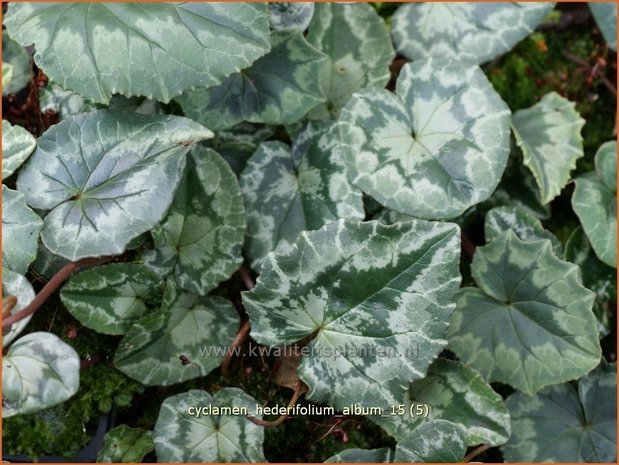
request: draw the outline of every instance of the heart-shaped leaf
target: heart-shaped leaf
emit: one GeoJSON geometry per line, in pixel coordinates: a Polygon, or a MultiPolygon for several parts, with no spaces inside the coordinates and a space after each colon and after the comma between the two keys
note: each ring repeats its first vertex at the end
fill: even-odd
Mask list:
{"type": "Polygon", "coordinates": [[[595,318],[591,309],[595,295],[580,283],[579,268],[558,258],[553,254],[550,241],[521,241],[511,230],[503,233],[486,246],[477,248],[472,265],[472,276],[479,288],[463,288],[458,299],[458,305],[449,328],[449,346],[463,362],[476,369],[490,382],[496,381],[506,383],[532,396],[543,387],[575,379],[587,373],[599,363],[601,350],[598,339],[595,318]]]}
{"type": "Polygon", "coordinates": [[[258,60],[249,68],[231,76],[218,86],[207,89],[199,89],[185,93],[177,99],[186,115],[214,130],[229,128],[243,121],[273,124],[288,124],[299,120],[312,108],[326,99],[317,78],[326,62],[326,57],[307,42],[300,31],[274,31],[272,35],[272,50],[266,55],[258,60]]]}
{"type": "Polygon", "coordinates": [[[2,120],[2,178],[3,180],[12,175],[14,171],[22,165],[36,147],[36,140],[30,133],[20,126],[13,126],[7,120],[2,120]]]}
{"type": "Polygon", "coordinates": [[[375,221],[365,222],[340,220],[315,231],[301,233],[290,251],[284,254],[270,253],[265,259],[255,289],[243,294],[243,302],[251,321],[251,335],[257,342],[269,346],[280,346],[313,337],[298,371],[300,379],[309,387],[308,399],[318,402],[326,402],[338,409],[353,404],[385,408],[403,399],[410,380],[424,377],[427,368],[445,346],[444,336],[454,304],[454,295],[459,285],[459,228],[455,224],[413,221],[387,226],[375,221]]]}
{"type": "Polygon", "coordinates": [[[416,60],[432,56],[457,59],[477,64],[489,61],[508,51],[537,27],[554,7],[554,3],[486,3],[470,2],[462,3],[440,2],[427,2],[402,5],[392,17],[392,36],[398,52],[411,60],[416,60]]]}
{"type": "Polygon", "coordinates": [[[392,462],[393,451],[389,448],[385,447],[384,448],[372,449],[364,449],[352,448],[344,450],[328,458],[324,463],[388,463],[392,462]]]}
{"type": "Polygon", "coordinates": [[[316,7],[316,12],[308,30],[307,38],[309,42],[328,56],[328,64],[324,68],[320,78],[327,97],[327,102],[318,106],[310,115],[314,118],[329,118],[333,115],[337,115],[355,91],[365,87],[384,87],[390,79],[389,67],[395,55],[385,22],[370,5],[359,3],[344,4],[332,3],[318,3],[316,7]]]}
{"type": "Polygon", "coordinates": [[[617,267],[617,251],[616,247],[617,237],[617,216],[616,211],[617,199],[616,176],[617,172],[616,161],[616,154],[617,146],[616,141],[604,143],[599,149],[595,156],[596,172],[588,173],[576,179],[574,193],[572,197],[572,206],[580,220],[584,230],[597,256],[605,263],[615,268],[617,267]]]}
{"type": "Polygon", "coordinates": [[[251,260],[251,267],[259,271],[262,260],[272,250],[285,251],[289,249],[301,231],[317,229],[339,218],[347,217],[363,219],[364,215],[361,192],[351,185],[347,177],[345,167],[338,150],[338,132],[334,123],[309,124],[297,137],[292,149],[287,145],[276,141],[263,143],[249,160],[240,178],[241,187],[248,212],[248,223],[246,251],[251,260]]]}
{"type": "Polygon", "coordinates": [[[404,414],[370,418],[388,433],[399,441],[418,433],[419,427],[430,420],[446,420],[462,428],[466,446],[474,446],[479,444],[502,445],[508,440],[511,430],[509,413],[501,397],[483,379],[480,374],[463,364],[439,358],[429,369],[426,377],[411,383],[408,398],[404,403],[404,414]],[[411,413],[423,412],[428,408],[428,418],[421,416],[411,416],[411,413]]]}
{"type": "Polygon", "coordinates": [[[243,260],[241,253],[245,230],[245,214],[241,193],[237,179],[227,164],[215,151],[197,146],[188,157],[188,165],[175,195],[172,205],[162,223],[151,232],[155,243],[155,250],[143,252],[144,263],[163,276],[172,272],[178,286],[197,294],[205,295],[222,281],[228,278],[239,267],[243,260]]]}
{"type": "Polygon", "coordinates": [[[547,94],[536,104],[530,108],[517,111],[513,116],[513,130],[516,141],[524,156],[524,164],[532,171],[540,190],[542,203],[547,204],[559,194],[570,178],[570,173],[576,166],[576,161],[584,155],[581,131],[585,121],[575,109],[575,104],[554,92],[547,94]]]}
{"type": "MultiPolygon", "coordinates": [[[[8,297],[13,296],[16,300],[14,305],[11,310],[11,314],[15,314],[23,309],[31,303],[35,296],[34,290],[32,286],[25,276],[16,273],[6,268],[2,268],[2,296],[4,303],[8,297]]],[[[12,324],[8,330],[6,329],[3,330],[2,341],[3,348],[7,347],[26,326],[33,315],[30,315],[12,324]]]]}
{"type": "Polygon", "coordinates": [[[2,190],[2,261],[4,266],[20,274],[26,274],[30,265],[36,258],[39,235],[43,226],[43,221],[34,211],[27,206],[24,195],[20,192],[12,190],[3,185],[2,190]]]}
{"type": "Polygon", "coordinates": [[[270,23],[272,28],[276,30],[289,30],[304,31],[308,26],[314,14],[315,4],[312,2],[269,2],[270,23]]]}
{"type": "Polygon", "coordinates": [[[4,95],[15,94],[25,88],[29,83],[32,77],[31,55],[23,47],[9,37],[5,30],[2,31],[2,58],[3,64],[9,64],[12,68],[12,75],[11,82],[5,87],[3,84],[2,93],[4,95]]]}
{"type": "Polygon", "coordinates": [[[264,428],[254,424],[244,417],[248,414],[261,419],[255,412],[257,401],[239,388],[224,388],[212,396],[207,391],[193,390],[167,398],[163,403],[155,426],[153,438],[158,462],[265,462],[263,451],[264,428]],[[218,413],[202,414],[203,407],[210,410],[219,409],[218,413]],[[242,414],[244,408],[248,412],[242,414]]]}
{"type": "Polygon", "coordinates": [[[157,312],[144,316],[131,327],[121,342],[115,356],[114,364],[122,372],[146,385],[169,385],[206,375],[220,364],[238,328],[239,321],[237,313],[230,302],[220,297],[204,297],[177,290],[174,284],[168,280],[161,309],[157,312]]]}
{"type": "Polygon", "coordinates": [[[404,214],[431,219],[443,219],[456,217],[469,207],[488,198],[499,182],[509,156],[509,109],[494,90],[479,67],[442,59],[431,58],[404,65],[398,79],[395,95],[383,89],[364,89],[354,94],[340,114],[343,157],[353,184],[385,206],[404,214]]]}
{"type": "Polygon", "coordinates": [[[112,429],[106,433],[103,448],[98,452],[97,459],[97,463],[140,463],[146,454],[153,450],[152,432],[139,428],[132,428],[125,425],[121,425],[112,429]]]}
{"type": "Polygon", "coordinates": [[[185,163],[184,155],[195,142],[213,136],[209,130],[187,119],[174,116],[150,116],[133,113],[118,113],[99,110],[71,117],[52,127],[39,139],[37,148],[19,174],[16,187],[26,195],[26,202],[32,207],[50,211],[45,218],[41,238],[52,253],[74,260],[91,256],[110,255],[122,253],[130,241],[158,223],[169,207],[185,163]]]}
{"type": "Polygon", "coordinates": [[[558,238],[552,233],[544,228],[539,219],[521,208],[515,207],[497,207],[488,211],[485,217],[484,229],[486,242],[490,242],[497,238],[501,233],[508,230],[512,230],[518,238],[524,241],[548,239],[551,242],[555,255],[560,256],[563,254],[562,245],[558,238]]]}
{"type": "Polygon", "coordinates": [[[114,92],[129,96],[144,96],[165,102],[191,88],[198,86],[206,87],[219,84],[223,78],[246,67],[270,50],[268,10],[265,3],[151,3],[139,5],[132,3],[93,3],[75,4],[53,3],[15,3],[8,9],[4,22],[11,37],[24,46],[34,44],[36,51],[33,59],[46,75],[66,89],[75,91],[93,102],[108,103],[114,92]]]}
{"type": "Polygon", "coordinates": [[[423,423],[411,435],[397,443],[394,456],[394,463],[401,463],[428,462],[437,463],[456,463],[462,461],[466,452],[466,445],[464,432],[460,426],[444,420],[431,420],[423,423]]]}
{"type": "Polygon", "coordinates": [[[63,286],[60,295],[62,302],[70,313],[84,325],[100,333],[116,335],[125,334],[135,321],[148,312],[148,305],[156,302],[161,293],[161,280],[157,275],[142,265],[127,263],[118,263],[90,268],[72,277],[68,283],[63,286]]]}
{"type": "Polygon", "coordinates": [[[503,447],[505,462],[608,462],[615,463],[617,459],[616,420],[616,364],[609,364],[603,361],[599,367],[579,381],[577,388],[570,383],[547,387],[532,398],[517,392],[506,400],[512,416],[513,432],[509,442],[503,447]]]}
{"type": "Polygon", "coordinates": [[[610,48],[616,51],[617,49],[617,4],[614,2],[599,2],[593,3],[587,3],[596,22],[610,48]]]}
{"type": "Polygon", "coordinates": [[[63,402],[75,394],[79,386],[79,377],[80,359],[76,351],[53,334],[45,332],[35,332],[26,335],[12,344],[2,361],[2,401],[3,405],[2,414],[3,418],[39,411],[63,402]]]}

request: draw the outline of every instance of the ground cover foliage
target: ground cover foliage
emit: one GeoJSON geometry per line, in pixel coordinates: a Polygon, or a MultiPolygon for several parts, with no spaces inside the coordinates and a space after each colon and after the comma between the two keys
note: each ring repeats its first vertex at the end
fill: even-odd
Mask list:
{"type": "Polygon", "coordinates": [[[74,457],[92,438],[102,415],[113,423],[95,459],[104,462],[301,462],[616,461],[616,4],[477,3],[308,3],[15,4],[3,5],[2,239],[3,351],[3,451],[8,455],[74,457]],[[261,414],[261,406],[304,408],[309,414],[261,414]]]}

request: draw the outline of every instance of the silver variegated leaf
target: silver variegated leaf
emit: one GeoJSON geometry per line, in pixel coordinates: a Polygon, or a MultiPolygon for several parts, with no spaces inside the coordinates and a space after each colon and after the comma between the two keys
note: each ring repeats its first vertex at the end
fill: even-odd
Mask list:
{"type": "Polygon", "coordinates": [[[364,215],[361,192],[350,184],[339,152],[337,128],[334,122],[321,124],[310,124],[298,135],[292,148],[281,142],[266,142],[261,144],[256,152],[249,160],[240,178],[241,189],[248,212],[247,217],[248,224],[246,246],[246,252],[250,259],[252,268],[259,270],[262,260],[271,250],[288,251],[300,232],[306,230],[315,230],[330,222],[346,217],[362,219],[364,215]]]}
{"type": "Polygon", "coordinates": [[[188,157],[188,164],[169,211],[160,225],[151,231],[156,249],[143,252],[144,264],[163,276],[172,273],[178,286],[196,294],[205,295],[222,281],[226,280],[239,267],[243,260],[241,253],[245,230],[245,213],[240,189],[236,177],[227,164],[214,150],[197,146],[188,157]]]}
{"type": "Polygon", "coordinates": [[[255,289],[243,294],[243,302],[251,320],[251,335],[257,342],[269,346],[280,346],[297,342],[310,336],[309,355],[303,358],[298,370],[299,378],[309,386],[308,399],[317,402],[325,402],[339,409],[354,403],[367,406],[386,408],[403,400],[409,381],[424,377],[427,369],[446,344],[445,336],[449,318],[454,306],[454,295],[459,285],[459,228],[455,224],[422,221],[418,220],[387,226],[375,221],[364,222],[340,220],[315,231],[301,233],[290,251],[284,254],[270,253],[265,259],[255,289]]]}
{"type": "Polygon", "coordinates": [[[152,439],[152,431],[148,431],[141,428],[133,428],[125,425],[121,425],[112,429],[106,433],[102,449],[98,452],[97,459],[97,463],[140,463],[146,454],[152,451],[154,447],[152,439]]]}
{"type": "Polygon", "coordinates": [[[154,313],[144,316],[133,325],[120,343],[114,359],[115,366],[130,377],[146,385],[169,385],[206,375],[220,364],[238,329],[239,318],[232,304],[223,298],[210,296],[204,297],[178,290],[172,282],[168,280],[161,309],[154,313]]]}
{"type": "Polygon", "coordinates": [[[36,139],[26,130],[19,126],[13,126],[7,120],[2,120],[2,180],[6,179],[14,173],[16,169],[20,167],[33,151],[36,146],[36,139]]]}
{"type": "Polygon", "coordinates": [[[362,449],[354,448],[346,449],[326,459],[324,463],[391,463],[393,456],[393,450],[387,447],[382,448],[372,449],[362,449]]]}
{"type": "Polygon", "coordinates": [[[165,102],[191,88],[198,86],[207,87],[219,84],[224,78],[246,67],[270,50],[268,10],[265,3],[151,3],[140,5],[132,3],[92,3],[76,4],[54,3],[15,3],[8,10],[3,22],[11,37],[24,46],[34,44],[36,51],[34,59],[38,67],[63,88],[75,91],[95,103],[108,103],[114,92],[129,96],[144,96],[165,102]]]}
{"type": "Polygon", "coordinates": [[[41,237],[46,246],[52,253],[74,260],[86,257],[122,253],[131,240],[150,229],[160,221],[170,205],[185,164],[185,155],[197,141],[213,137],[209,130],[187,119],[175,116],[150,116],[133,113],[120,113],[98,110],[68,118],[53,126],[38,139],[38,145],[34,153],[20,171],[16,187],[25,194],[27,203],[34,208],[50,211],[45,218],[41,237]]]}
{"type": "Polygon", "coordinates": [[[318,3],[316,7],[316,12],[308,30],[307,39],[316,47],[328,56],[328,64],[324,68],[321,77],[322,84],[327,96],[327,102],[318,106],[310,115],[316,119],[329,118],[338,114],[354,92],[365,87],[384,87],[390,79],[389,67],[395,55],[385,22],[369,4],[357,3],[348,4],[328,3],[318,3]]]}
{"type": "Polygon", "coordinates": [[[154,273],[142,265],[127,263],[116,263],[107,265],[90,268],[72,277],[63,287],[60,294],[61,301],[70,313],[85,326],[95,330],[99,333],[117,335],[126,333],[135,321],[149,312],[149,308],[158,304],[162,289],[161,279],[154,273]]]}
{"type": "Polygon", "coordinates": [[[155,426],[153,438],[158,461],[163,462],[264,462],[263,444],[264,438],[264,427],[253,424],[242,414],[225,414],[223,410],[218,414],[209,414],[199,415],[198,409],[206,408],[215,409],[236,409],[240,413],[245,408],[249,415],[260,418],[255,412],[257,401],[239,388],[224,388],[212,396],[207,391],[193,390],[167,398],[163,403],[155,426]]]}
{"type": "Polygon", "coordinates": [[[532,107],[515,112],[512,119],[512,125],[515,138],[518,145],[522,150],[524,163],[532,172],[539,187],[542,203],[547,204],[559,194],[570,178],[570,173],[576,166],[576,161],[584,155],[581,131],[585,121],[575,109],[575,104],[554,92],[547,94],[536,104],[532,107]]]}
{"type": "Polygon", "coordinates": [[[449,330],[449,346],[464,363],[477,370],[490,382],[498,381],[508,384],[529,395],[533,395],[543,387],[575,379],[587,373],[599,363],[601,353],[594,314],[591,310],[595,294],[581,285],[578,266],[560,260],[553,254],[550,241],[522,241],[511,231],[505,231],[485,247],[477,247],[472,266],[472,276],[479,288],[466,287],[461,290],[449,330]]]}
{"type": "Polygon", "coordinates": [[[454,362],[443,359],[439,359],[430,366],[426,377],[411,383],[407,400],[401,404],[404,405],[404,414],[370,418],[398,441],[415,434],[420,427],[429,420],[446,420],[462,428],[466,446],[474,446],[480,444],[489,444],[493,446],[504,444],[510,436],[511,428],[509,413],[501,397],[484,380],[479,373],[459,362],[454,362]],[[424,412],[427,405],[428,411],[428,419],[421,416],[411,416],[411,412],[424,412]]]}
{"type": "Polygon", "coordinates": [[[507,230],[512,230],[518,238],[524,241],[545,239],[550,240],[555,255],[561,257],[563,254],[562,245],[558,238],[552,233],[544,228],[540,220],[525,210],[517,207],[497,207],[490,210],[486,213],[484,225],[485,236],[486,242],[490,242],[497,238],[501,233],[507,230]]]}
{"type": "Polygon", "coordinates": [[[502,3],[488,3],[468,2],[464,3],[442,2],[426,2],[402,5],[392,17],[392,35],[397,51],[409,59],[416,60],[432,56],[456,59],[477,64],[489,61],[507,52],[521,40],[531,33],[539,25],[554,6],[552,2],[527,3],[508,2],[502,3]]]}
{"type": "Polygon", "coordinates": [[[617,49],[617,4],[614,2],[590,2],[588,5],[598,26],[610,48],[616,51],[617,49]]]}
{"type": "Polygon", "coordinates": [[[409,436],[399,441],[396,446],[394,457],[394,463],[401,463],[428,462],[435,463],[456,463],[462,461],[466,452],[465,434],[461,427],[446,420],[431,420],[426,421],[409,436]]]}
{"type": "Polygon", "coordinates": [[[310,23],[314,14],[315,7],[315,3],[311,2],[269,2],[270,23],[272,28],[276,30],[291,30],[304,31],[310,23]]]}
{"type": "Polygon", "coordinates": [[[53,334],[45,332],[35,332],[27,335],[14,342],[2,360],[2,418],[39,411],[63,402],[75,394],[79,386],[79,377],[80,359],[76,351],[53,334]]]}
{"type": "Polygon", "coordinates": [[[494,90],[479,67],[448,60],[431,58],[404,65],[398,79],[395,95],[383,89],[364,89],[354,94],[342,111],[340,117],[343,156],[353,183],[384,206],[405,214],[428,219],[444,219],[457,217],[469,207],[488,198],[496,187],[506,166],[509,153],[509,109],[494,90]]]}
{"type": "Polygon", "coordinates": [[[599,149],[595,156],[596,172],[592,172],[576,178],[574,192],[572,198],[572,207],[579,218],[586,234],[597,256],[605,263],[615,268],[617,267],[617,216],[616,212],[617,194],[616,175],[617,171],[616,162],[617,144],[615,140],[604,144],[599,149]]]}
{"type": "Polygon", "coordinates": [[[273,31],[272,36],[272,50],[266,55],[255,62],[251,67],[233,75],[226,79],[219,86],[186,92],[177,99],[186,115],[214,130],[227,129],[243,121],[272,124],[289,124],[301,119],[309,110],[325,99],[323,91],[317,78],[326,62],[326,57],[307,42],[302,33],[298,31],[273,31]]]}
{"type": "Polygon", "coordinates": [[[49,112],[57,113],[60,120],[62,120],[77,114],[93,110],[97,106],[83,98],[80,94],[64,89],[51,80],[46,87],[40,90],[39,95],[39,100],[40,108],[42,113],[49,112]]]}
{"type": "Polygon", "coordinates": [[[609,364],[602,360],[601,365],[579,381],[577,387],[568,383],[545,388],[532,398],[517,392],[506,400],[512,416],[513,432],[509,442],[503,447],[505,462],[617,462],[616,400],[616,364],[609,364]]]}
{"type": "Polygon", "coordinates": [[[23,193],[10,189],[3,184],[2,189],[2,265],[20,274],[26,274],[30,265],[36,259],[39,235],[43,226],[43,221],[35,212],[26,205],[26,200],[23,193]]]}
{"type": "MultiPolygon", "coordinates": [[[[31,303],[35,296],[34,290],[32,286],[25,276],[19,274],[6,268],[2,268],[2,296],[3,300],[10,296],[16,297],[16,302],[11,311],[12,315],[22,310],[31,303]]],[[[30,315],[14,323],[7,329],[3,329],[2,342],[3,348],[7,347],[23,330],[34,315],[30,315]]]]}
{"type": "Polygon", "coordinates": [[[12,68],[12,77],[10,83],[6,86],[3,85],[2,92],[3,95],[15,94],[25,88],[29,83],[33,75],[31,63],[31,56],[26,49],[10,38],[6,30],[2,30],[2,58],[3,64],[9,64],[12,68]]]}

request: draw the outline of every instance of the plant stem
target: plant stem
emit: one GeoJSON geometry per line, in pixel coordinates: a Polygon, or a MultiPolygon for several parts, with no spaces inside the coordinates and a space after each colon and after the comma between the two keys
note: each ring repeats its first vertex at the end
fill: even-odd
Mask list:
{"type": "MultiPolygon", "coordinates": [[[[287,413],[280,416],[280,417],[273,421],[268,421],[249,416],[245,417],[251,422],[260,426],[269,427],[274,427],[279,425],[285,421],[288,417],[287,413]]],[[[299,379],[297,386],[291,399],[288,405],[288,409],[294,406],[303,392],[303,383],[299,379]]]]}
{"type": "Polygon", "coordinates": [[[476,457],[492,447],[488,444],[485,444],[480,446],[472,451],[467,455],[466,455],[462,461],[464,463],[469,462],[476,457]]]}
{"type": "Polygon", "coordinates": [[[461,236],[461,240],[462,248],[467,255],[471,258],[474,256],[475,250],[475,246],[471,240],[469,238],[464,231],[462,231],[461,236]]]}
{"type": "Polygon", "coordinates": [[[565,51],[561,51],[561,54],[566,58],[574,63],[582,66],[591,76],[595,76],[599,78],[606,88],[616,97],[617,95],[617,90],[614,84],[611,83],[603,74],[599,72],[599,68],[597,66],[592,66],[590,63],[578,56],[565,51]]]}
{"type": "Polygon", "coordinates": [[[116,257],[109,257],[86,258],[76,262],[71,262],[60,269],[41,290],[35,297],[31,303],[22,310],[3,319],[2,324],[2,328],[6,328],[19,321],[35,313],[57,288],[75,271],[79,268],[86,266],[90,266],[102,264],[113,260],[116,257]]]}
{"type": "Polygon", "coordinates": [[[229,365],[236,348],[238,348],[245,340],[248,336],[250,331],[250,324],[249,320],[246,320],[241,327],[238,332],[225,355],[224,359],[221,366],[223,376],[229,376],[229,365]]]}
{"type": "Polygon", "coordinates": [[[240,267],[238,271],[241,277],[246,288],[249,290],[253,289],[255,286],[255,284],[253,280],[246,269],[244,267],[240,267]]]}

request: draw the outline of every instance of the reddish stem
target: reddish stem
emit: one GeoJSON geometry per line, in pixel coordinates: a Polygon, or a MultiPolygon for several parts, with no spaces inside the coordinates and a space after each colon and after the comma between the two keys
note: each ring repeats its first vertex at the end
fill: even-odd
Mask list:
{"type": "Polygon", "coordinates": [[[255,286],[255,284],[253,280],[246,269],[242,267],[241,266],[238,271],[241,277],[246,288],[249,290],[253,289],[255,286]]]}
{"type": "Polygon", "coordinates": [[[241,346],[245,340],[248,336],[250,331],[250,324],[249,320],[246,320],[241,327],[235,337],[226,353],[221,365],[222,373],[225,377],[229,375],[229,367],[231,360],[236,348],[241,346]]]}
{"type": "Polygon", "coordinates": [[[41,290],[30,304],[18,312],[3,319],[2,324],[3,329],[9,327],[16,322],[21,320],[35,313],[57,288],[75,271],[79,268],[86,266],[90,266],[102,264],[113,260],[116,257],[100,257],[96,258],[86,258],[76,262],[72,262],[66,265],[59,270],[41,290]]]}
{"type": "MultiPolygon", "coordinates": [[[[260,426],[269,427],[274,427],[279,425],[285,421],[288,417],[287,413],[280,416],[280,417],[273,421],[268,421],[256,418],[257,417],[247,416],[246,418],[253,423],[260,426]]],[[[303,384],[299,379],[297,386],[291,399],[288,405],[288,409],[294,406],[303,392],[303,384]]]]}
{"type": "Polygon", "coordinates": [[[462,248],[467,255],[471,258],[474,256],[475,252],[475,246],[471,240],[469,238],[464,231],[462,231],[461,238],[461,240],[462,248]]]}
{"type": "Polygon", "coordinates": [[[464,463],[469,462],[476,457],[492,447],[488,444],[485,444],[480,446],[472,451],[467,455],[466,455],[462,461],[464,463]]]}

